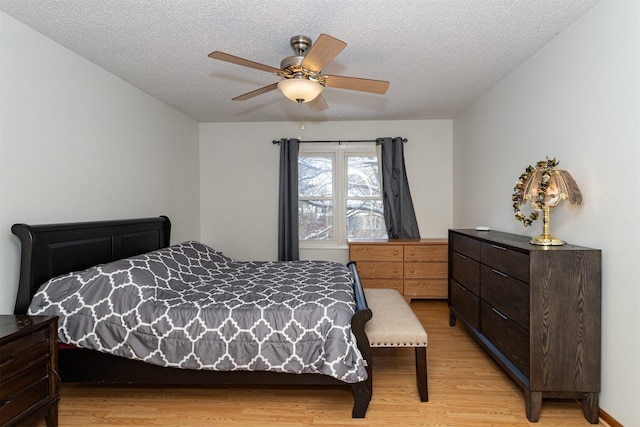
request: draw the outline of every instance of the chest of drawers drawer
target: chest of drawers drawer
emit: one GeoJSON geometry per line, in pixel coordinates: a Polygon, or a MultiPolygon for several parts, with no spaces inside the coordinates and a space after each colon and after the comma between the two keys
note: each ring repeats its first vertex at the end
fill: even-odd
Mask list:
{"type": "Polygon", "coordinates": [[[413,262],[409,263],[404,263],[404,277],[408,279],[424,279],[428,278],[441,279],[446,279],[448,271],[446,262],[428,262],[422,263],[413,262]]]}
{"type": "Polygon", "coordinates": [[[402,262],[404,258],[404,247],[401,245],[366,244],[365,244],[354,244],[350,246],[349,257],[351,261],[355,261],[359,263],[362,261],[393,261],[402,262]]]}
{"type": "Polygon", "coordinates": [[[437,245],[433,244],[434,245],[406,245],[404,249],[404,261],[411,262],[446,262],[448,257],[447,250],[447,246],[442,244],[437,245]]]}
{"type": "Polygon", "coordinates": [[[359,274],[362,279],[380,278],[397,279],[402,279],[404,275],[403,262],[383,262],[359,261],[357,264],[357,269],[359,274]]]}

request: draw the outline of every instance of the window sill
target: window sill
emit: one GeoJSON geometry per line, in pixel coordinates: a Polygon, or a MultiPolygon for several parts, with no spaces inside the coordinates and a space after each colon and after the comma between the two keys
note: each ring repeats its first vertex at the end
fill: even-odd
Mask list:
{"type": "Polygon", "coordinates": [[[299,246],[299,250],[348,250],[349,248],[348,244],[321,243],[311,243],[305,242],[304,244],[300,241],[299,246]]]}

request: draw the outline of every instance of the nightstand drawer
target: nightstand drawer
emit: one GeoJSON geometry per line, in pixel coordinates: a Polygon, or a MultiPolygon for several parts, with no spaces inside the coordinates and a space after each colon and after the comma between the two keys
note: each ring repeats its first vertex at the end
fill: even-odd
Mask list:
{"type": "Polygon", "coordinates": [[[44,417],[48,426],[57,425],[58,383],[55,372],[57,371],[57,318],[48,316],[4,315],[0,315],[0,425],[35,425],[38,418],[44,417]]]}
{"type": "Polygon", "coordinates": [[[0,378],[4,378],[19,371],[24,368],[25,360],[33,361],[44,357],[48,357],[50,345],[46,329],[41,329],[31,334],[10,341],[3,345],[0,351],[0,378]]]}
{"type": "Polygon", "coordinates": [[[4,425],[7,422],[38,404],[43,402],[43,396],[50,396],[49,389],[49,381],[46,377],[36,382],[28,385],[28,387],[19,390],[14,394],[5,398],[0,401],[0,424],[4,425]]]}

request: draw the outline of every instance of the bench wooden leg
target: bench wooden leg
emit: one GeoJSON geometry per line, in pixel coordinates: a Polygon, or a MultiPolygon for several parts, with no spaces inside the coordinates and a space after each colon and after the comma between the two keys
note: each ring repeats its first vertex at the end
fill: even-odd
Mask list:
{"type": "Polygon", "coordinates": [[[416,369],[416,374],[417,386],[419,393],[421,402],[428,402],[428,389],[427,366],[427,358],[426,347],[415,347],[416,369]]]}

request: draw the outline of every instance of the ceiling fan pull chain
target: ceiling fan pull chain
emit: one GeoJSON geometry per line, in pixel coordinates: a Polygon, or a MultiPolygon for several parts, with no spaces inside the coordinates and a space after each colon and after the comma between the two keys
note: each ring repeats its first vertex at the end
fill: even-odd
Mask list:
{"type": "Polygon", "coordinates": [[[303,104],[302,100],[298,100],[298,107],[299,111],[298,111],[300,131],[299,138],[297,139],[302,140],[301,134],[304,130],[303,115],[303,104]]]}

